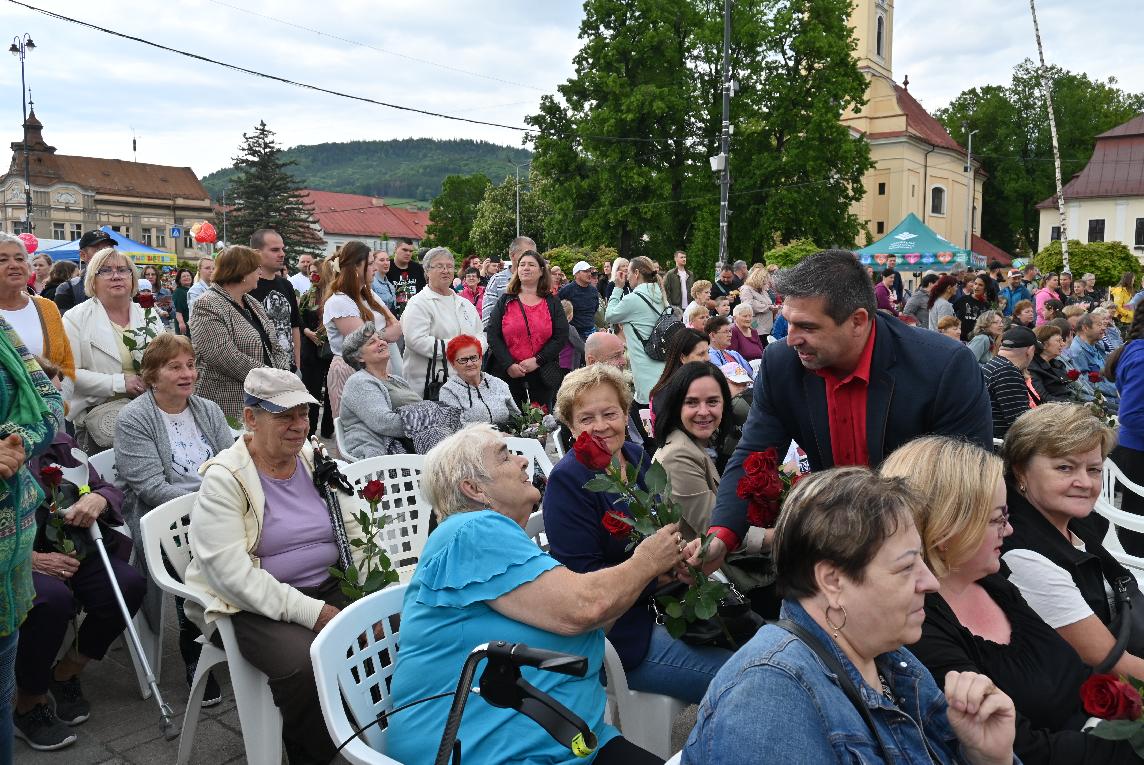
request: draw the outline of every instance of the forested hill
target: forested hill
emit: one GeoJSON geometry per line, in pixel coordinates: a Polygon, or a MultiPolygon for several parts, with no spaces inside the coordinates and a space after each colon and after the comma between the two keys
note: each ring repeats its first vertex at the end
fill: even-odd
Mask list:
{"type": "MultiPolygon", "coordinates": [[[[289,169],[303,187],[400,199],[428,201],[440,193],[442,182],[449,175],[483,173],[496,183],[515,173],[513,165],[527,162],[531,157],[530,151],[481,141],[410,138],[398,140],[346,142],[291,147],[283,152],[283,158],[298,163],[289,169]]],[[[224,168],[203,178],[202,182],[214,200],[219,200],[227,182],[235,173],[234,168],[224,168]]]]}

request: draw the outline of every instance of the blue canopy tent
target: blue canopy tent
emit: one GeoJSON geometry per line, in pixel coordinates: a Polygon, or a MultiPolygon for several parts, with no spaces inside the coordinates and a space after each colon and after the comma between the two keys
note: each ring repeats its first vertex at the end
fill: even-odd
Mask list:
{"type": "Polygon", "coordinates": [[[887,257],[894,254],[898,259],[898,268],[904,271],[950,271],[955,264],[962,264],[968,267],[984,267],[984,258],[972,252],[956,246],[925,225],[914,213],[910,213],[881,240],[855,251],[861,263],[874,267],[876,271],[884,267],[887,257]]]}
{"type": "MultiPolygon", "coordinates": [[[[164,265],[173,267],[177,265],[177,257],[173,254],[149,246],[133,240],[113,230],[108,226],[104,226],[99,229],[105,232],[116,242],[116,248],[129,257],[137,264],[142,265],[147,264],[164,265]]],[[[79,239],[42,251],[49,255],[55,260],[62,260],[79,261],[79,239]]]]}

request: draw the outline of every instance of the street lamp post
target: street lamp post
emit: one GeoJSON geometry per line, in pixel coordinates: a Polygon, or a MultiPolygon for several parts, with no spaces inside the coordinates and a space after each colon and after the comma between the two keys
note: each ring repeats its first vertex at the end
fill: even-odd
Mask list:
{"type": "Polygon", "coordinates": [[[20,62],[23,123],[23,149],[25,192],[26,220],[28,233],[34,233],[34,229],[32,209],[32,192],[30,184],[30,165],[27,126],[28,118],[27,90],[25,80],[25,58],[27,53],[35,49],[35,45],[29,34],[25,33],[24,35],[15,37],[8,51],[18,57],[20,62]]]}
{"type": "Polygon", "coordinates": [[[516,175],[515,198],[515,212],[516,236],[520,237],[520,167],[527,167],[531,165],[531,160],[520,164],[509,161],[515,168],[516,175]]]}
{"type": "Polygon", "coordinates": [[[968,132],[966,168],[967,186],[967,204],[966,219],[963,248],[968,252],[970,248],[973,217],[974,181],[974,174],[972,166],[972,149],[973,135],[978,131],[976,129],[968,132]]]}

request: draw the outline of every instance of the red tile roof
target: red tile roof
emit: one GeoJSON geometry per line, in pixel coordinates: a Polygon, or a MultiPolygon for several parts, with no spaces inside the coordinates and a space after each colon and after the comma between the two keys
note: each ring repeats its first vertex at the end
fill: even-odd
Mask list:
{"type": "MultiPolygon", "coordinates": [[[[1083,170],[1072,178],[1063,188],[1063,194],[1066,200],[1086,198],[1109,197],[1144,196],[1144,113],[1097,137],[1093,155],[1083,170]]],[[[1057,199],[1055,194],[1037,205],[1038,209],[1057,207],[1057,199]]]]}
{"type": "Polygon", "coordinates": [[[971,235],[971,250],[984,258],[987,264],[993,261],[997,261],[1006,266],[1012,265],[1012,256],[976,234],[971,235]]]}
{"type": "Polygon", "coordinates": [[[868,134],[867,139],[897,137],[908,134],[936,147],[948,149],[965,154],[965,149],[952,138],[941,123],[929,114],[915,98],[903,87],[893,82],[898,107],[906,118],[906,131],[890,131],[868,134]]]}
{"type": "Polygon", "coordinates": [[[301,192],[305,201],[312,208],[314,216],[325,234],[378,237],[407,237],[418,240],[423,239],[428,221],[428,213],[387,206],[381,198],[361,195],[306,189],[301,192]]]}

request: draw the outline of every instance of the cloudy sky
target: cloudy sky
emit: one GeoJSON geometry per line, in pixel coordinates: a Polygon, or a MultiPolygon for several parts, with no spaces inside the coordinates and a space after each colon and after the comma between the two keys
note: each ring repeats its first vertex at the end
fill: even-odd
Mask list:
{"type": "MultiPolygon", "coordinates": [[[[357,96],[518,127],[542,96],[571,75],[582,11],[574,0],[392,1],[388,0],[27,0],[28,4],[112,30],[236,65],[357,96]]],[[[406,113],[270,81],[156,49],[38,13],[6,0],[0,0],[0,20],[8,34],[30,33],[37,47],[27,58],[27,80],[48,141],[62,153],[131,159],[132,132],[138,137],[138,161],[190,166],[202,176],[230,163],[244,132],[264,118],[284,146],[335,141],[410,137],[472,138],[519,146],[520,132],[406,113]]],[[[1036,54],[1026,0],[896,0],[894,70],[897,81],[909,74],[911,92],[931,111],[970,86],[1007,83],[1013,65],[1036,54]]],[[[1041,27],[1049,62],[1102,79],[1114,75],[1126,89],[1144,91],[1144,59],[1124,29],[1138,29],[1144,17],[1139,0],[1038,0],[1041,27]]],[[[19,65],[14,56],[0,69],[0,142],[20,139],[19,65]]]]}

